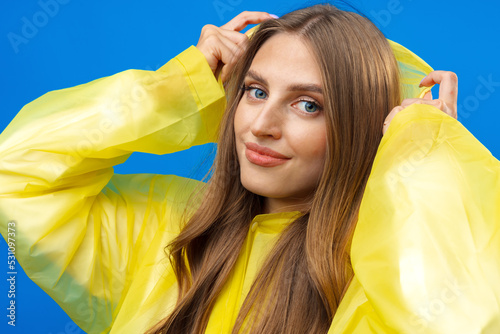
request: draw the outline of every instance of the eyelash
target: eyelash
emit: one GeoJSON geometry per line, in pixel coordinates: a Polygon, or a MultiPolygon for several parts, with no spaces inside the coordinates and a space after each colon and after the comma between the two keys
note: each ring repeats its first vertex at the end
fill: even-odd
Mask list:
{"type": "MultiPolygon", "coordinates": [[[[296,102],[305,102],[312,103],[317,107],[318,111],[319,112],[323,110],[323,108],[317,101],[310,99],[312,100],[306,99],[300,99],[296,102]]],[[[263,91],[267,94],[264,90],[258,87],[250,85],[246,86],[248,85],[243,84],[241,88],[243,92],[247,92],[253,89],[258,89],[263,91]]]]}

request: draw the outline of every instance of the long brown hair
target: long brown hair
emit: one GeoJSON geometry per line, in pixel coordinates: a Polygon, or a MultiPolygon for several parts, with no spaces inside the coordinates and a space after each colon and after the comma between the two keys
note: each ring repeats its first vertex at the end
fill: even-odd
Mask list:
{"type": "Polygon", "coordinates": [[[204,333],[213,307],[236,262],[253,217],[262,212],[263,198],[246,190],[240,182],[233,123],[236,108],[242,96],[242,83],[256,53],[270,37],[279,33],[291,34],[301,37],[314,52],[321,70],[325,103],[324,107],[327,130],[327,149],[324,170],[308,210],[286,227],[259,272],[239,312],[233,333],[326,333],[353,274],[350,264],[349,249],[363,193],[382,134],[382,127],[386,114],[401,101],[398,66],[391,49],[383,34],[367,19],[357,14],[340,10],[330,5],[317,5],[287,14],[280,18],[262,23],[251,39],[247,50],[235,68],[227,89],[228,106],[220,128],[220,135],[213,173],[199,207],[179,235],[167,248],[178,282],[179,292],[176,306],[172,313],[153,328],[150,333],[204,333]]]}

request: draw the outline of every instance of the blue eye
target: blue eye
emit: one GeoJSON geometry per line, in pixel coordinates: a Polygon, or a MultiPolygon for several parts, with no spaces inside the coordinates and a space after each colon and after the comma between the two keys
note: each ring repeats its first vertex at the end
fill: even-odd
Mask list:
{"type": "Polygon", "coordinates": [[[313,113],[317,111],[318,111],[319,108],[317,104],[313,102],[307,101],[300,101],[298,104],[299,108],[308,113],[313,113]]]}
{"type": "Polygon", "coordinates": [[[268,96],[267,95],[263,90],[256,88],[249,88],[249,91],[252,97],[259,99],[264,99],[268,96]]]}

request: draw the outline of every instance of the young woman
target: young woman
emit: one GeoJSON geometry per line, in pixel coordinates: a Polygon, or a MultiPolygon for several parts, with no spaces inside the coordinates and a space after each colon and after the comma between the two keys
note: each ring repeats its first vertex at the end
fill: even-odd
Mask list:
{"type": "Polygon", "coordinates": [[[93,333],[224,333],[459,332],[477,332],[498,329],[499,265],[498,201],[499,164],[456,120],[456,76],[448,72],[432,72],[420,59],[397,44],[391,43],[365,18],[327,6],[315,6],[274,19],[264,13],[243,13],[221,28],[206,26],[197,47],[188,49],[156,72],[128,71],[81,86],[47,94],[25,107],[4,132],[0,141],[2,194],[0,201],[3,236],[8,236],[7,221],[17,221],[17,257],[32,279],[47,291],[84,330],[93,333]],[[164,154],[217,139],[218,151],[212,176],[207,186],[171,175],[114,175],[112,166],[124,161],[134,151],[164,154]],[[250,23],[262,23],[250,40],[238,32],[250,23]],[[427,92],[434,83],[441,84],[439,99],[433,100],[427,92]],[[480,194],[491,196],[479,203],[480,194]]]}

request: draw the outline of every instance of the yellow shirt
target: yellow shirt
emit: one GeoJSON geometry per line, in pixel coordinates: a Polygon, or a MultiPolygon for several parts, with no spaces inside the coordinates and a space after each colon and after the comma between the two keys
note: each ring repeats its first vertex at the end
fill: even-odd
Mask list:
{"type": "MultiPolygon", "coordinates": [[[[16,256],[29,277],[50,295],[85,332],[92,333],[141,333],[169,314],[177,300],[176,279],[163,248],[180,232],[184,208],[199,182],[175,176],[143,174],[121,175],[113,174],[113,166],[123,162],[135,151],[164,154],[214,141],[221,114],[225,106],[225,96],[221,84],[216,81],[203,56],[196,48],[190,47],[156,72],[132,70],[65,90],[51,92],[25,106],[0,136],[0,231],[7,239],[7,221],[16,221],[16,256]]],[[[335,316],[329,333],[498,333],[500,329],[500,228],[500,163],[458,122],[431,106],[413,105],[396,116],[380,145],[363,200],[351,250],[355,276],[335,316]]],[[[206,333],[229,333],[255,275],[280,232],[298,213],[258,215],[249,225],[249,233],[230,279],[216,302],[206,333]]],[[[399,56],[407,96],[423,95],[417,84],[430,68],[417,57],[392,44],[399,56]]]]}

